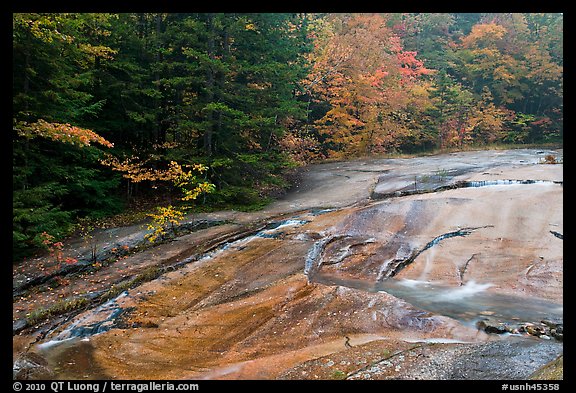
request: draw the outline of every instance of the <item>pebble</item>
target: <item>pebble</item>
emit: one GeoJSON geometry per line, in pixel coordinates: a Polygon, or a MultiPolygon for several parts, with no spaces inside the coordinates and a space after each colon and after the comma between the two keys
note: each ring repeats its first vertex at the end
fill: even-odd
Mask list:
{"type": "Polygon", "coordinates": [[[563,341],[563,323],[556,323],[545,320],[540,324],[526,322],[521,324],[514,324],[510,326],[488,319],[484,320],[478,321],[476,325],[478,329],[485,331],[487,333],[494,333],[499,334],[506,333],[517,334],[524,333],[547,340],[554,338],[559,341],[563,341]]]}

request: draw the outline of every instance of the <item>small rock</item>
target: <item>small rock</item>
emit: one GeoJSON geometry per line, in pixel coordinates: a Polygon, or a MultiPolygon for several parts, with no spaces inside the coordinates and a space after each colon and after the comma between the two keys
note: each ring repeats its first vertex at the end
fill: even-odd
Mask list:
{"type": "Polygon", "coordinates": [[[543,334],[539,336],[540,339],[549,340],[551,340],[551,337],[547,335],[543,334]]]}
{"type": "Polygon", "coordinates": [[[13,364],[13,379],[19,380],[40,379],[52,379],[54,375],[53,371],[49,368],[46,360],[41,355],[31,352],[20,354],[13,364]]]}
{"type": "Polygon", "coordinates": [[[559,341],[563,341],[563,334],[555,334],[553,337],[559,341]]]}
{"type": "Polygon", "coordinates": [[[525,331],[529,334],[534,336],[538,336],[542,333],[540,329],[538,327],[530,325],[529,325],[525,327],[525,331]]]}
{"type": "Polygon", "coordinates": [[[552,329],[552,328],[556,328],[558,324],[554,322],[547,320],[542,320],[541,322],[545,325],[552,329]]]}
{"type": "Polygon", "coordinates": [[[15,321],[13,321],[13,334],[18,332],[22,330],[29,325],[26,319],[19,319],[15,321]]]}
{"type": "Polygon", "coordinates": [[[563,341],[563,325],[559,324],[556,329],[551,329],[550,334],[551,336],[560,341],[563,341]]]}
{"type": "Polygon", "coordinates": [[[490,333],[501,334],[505,333],[508,331],[507,327],[503,324],[499,323],[489,320],[482,320],[476,323],[477,328],[486,332],[486,333],[490,333]]]}

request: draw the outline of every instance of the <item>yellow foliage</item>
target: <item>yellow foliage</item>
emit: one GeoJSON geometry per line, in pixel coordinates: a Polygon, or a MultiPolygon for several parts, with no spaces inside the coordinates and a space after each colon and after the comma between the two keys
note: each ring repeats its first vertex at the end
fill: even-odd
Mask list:
{"type": "Polygon", "coordinates": [[[170,227],[174,230],[175,226],[179,224],[185,213],[181,210],[171,205],[166,207],[158,207],[157,209],[158,213],[156,214],[152,213],[147,215],[153,219],[152,223],[148,224],[148,229],[153,231],[153,232],[144,236],[152,243],[167,232],[167,228],[170,227]]]}
{"type": "Polygon", "coordinates": [[[487,23],[481,24],[474,25],[470,34],[462,39],[462,44],[464,48],[484,47],[488,47],[496,45],[496,43],[503,39],[507,31],[507,29],[502,26],[495,23],[487,23]]]}

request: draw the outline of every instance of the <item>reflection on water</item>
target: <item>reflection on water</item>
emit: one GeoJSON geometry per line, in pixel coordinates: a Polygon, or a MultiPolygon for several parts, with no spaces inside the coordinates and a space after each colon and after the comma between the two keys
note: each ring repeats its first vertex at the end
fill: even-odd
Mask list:
{"type": "Polygon", "coordinates": [[[98,365],[96,360],[92,356],[94,349],[88,338],[81,339],[79,338],[71,338],[57,343],[60,345],[53,345],[46,347],[38,347],[39,351],[46,359],[55,376],[55,379],[66,380],[75,380],[79,379],[84,380],[103,380],[112,378],[98,365]]]}
{"type": "Polygon", "coordinates": [[[312,277],[309,281],[327,285],[338,285],[370,292],[385,292],[409,303],[416,307],[429,312],[450,317],[465,322],[473,322],[488,316],[492,319],[502,322],[529,322],[540,321],[544,319],[561,322],[563,318],[563,305],[537,299],[507,295],[485,291],[493,285],[489,283],[478,283],[471,281],[462,286],[451,287],[425,281],[401,279],[387,279],[380,282],[368,282],[364,280],[344,278],[319,272],[312,277]]]}

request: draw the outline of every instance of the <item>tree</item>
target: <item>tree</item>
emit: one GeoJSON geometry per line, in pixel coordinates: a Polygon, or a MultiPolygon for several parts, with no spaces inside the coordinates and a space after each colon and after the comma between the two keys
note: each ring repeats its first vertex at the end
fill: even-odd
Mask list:
{"type": "Polygon", "coordinates": [[[461,137],[461,141],[473,141],[478,144],[487,144],[502,140],[504,136],[505,126],[506,121],[511,119],[514,115],[512,111],[496,106],[493,102],[493,98],[489,89],[486,86],[483,90],[481,100],[477,102],[475,106],[471,108],[467,121],[465,132],[461,137]]]}
{"type": "Polygon", "coordinates": [[[401,25],[397,29],[398,33],[403,39],[403,43],[406,50],[417,52],[421,58],[426,59],[427,67],[438,70],[446,69],[447,65],[447,57],[450,51],[450,44],[453,39],[453,35],[451,31],[455,23],[455,15],[446,13],[419,13],[415,14],[404,14],[401,25]]]}
{"type": "MultiPolygon", "coordinates": [[[[479,95],[484,86],[489,86],[494,96],[494,104],[519,113],[535,115],[538,119],[555,118],[557,130],[561,133],[562,83],[562,58],[553,57],[561,46],[562,29],[558,23],[558,15],[548,14],[543,20],[531,14],[487,14],[481,23],[475,25],[470,34],[462,38],[462,49],[459,53],[463,63],[462,69],[473,90],[479,95]],[[553,27],[554,35],[546,34],[549,27],[553,27]]],[[[543,140],[543,134],[538,138],[529,138],[533,140],[543,140]]]]}
{"type": "Polygon", "coordinates": [[[17,13],[13,14],[13,176],[14,248],[21,256],[42,242],[35,236],[45,232],[59,242],[76,220],[107,216],[132,205],[142,198],[167,193],[171,198],[182,191],[173,182],[160,180],[176,161],[184,173],[198,164],[207,167],[194,184],[215,184],[214,192],[201,192],[201,201],[214,207],[261,206],[268,196],[280,194],[288,185],[286,174],[296,165],[328,157],[346,157],[397,151],[417,152],[432,148],[504,141],[526,143],[561,141],[563,133],[563,13],[467,13],[323,14],[266,13],[17,13]]]}
{"type": "Polygon", "coordinates": [[[466,89],[445,71],[440,71],[436,77],[430,92],[433,104],[429,111],[433,120],[431,126],[437,128],[438,141],[437,146],[441,148],[456,146],[461,146],[464,141],[465,131],[466,124],[468,120],[470,110],[474,101],[474,97],[472,93],[466,89]]]}
{"type": "Polygon", "coordinates": [[[60,241],[72,228],[73,218],[89,214],[95,216],[104,212],[118,212],[122,205],[112,192],[117,186],[117,178],[101,173],[97,165],[97,160],[102,151],[90,144],[95,143],[108,148],[112,147],[111,143],[92,131],[67,124],[51,123],[39,118],[35,123],[18,122],[14,124],[15,141],[13,159],[14,166],[13,187],[13,242],[14,258],[20,258],[36,248],[42,246],[40,235],[46,233],[60,241]]]}
{"type": "Polygon", "coordinates": [[[331,155],[360,155],[393,150],[402,144],[402,140],[410,135],[412,131],[408,107],[414,107],[423,100],[416,100],[412,94],[423,91],[416,87],[422,76],[431,73],[416,56],[416,52],[403,50],[400,39],[387,25],[386,15],[377,14],[335,15],[330,29],[322,25],[325,44],[317,46],[316,60],[312,73],[309,77],[309,90],[331,105],[323,117],[317,121],[317,131],[327,139],[331,155]]]}

